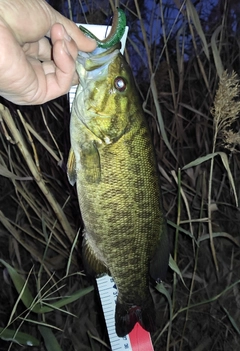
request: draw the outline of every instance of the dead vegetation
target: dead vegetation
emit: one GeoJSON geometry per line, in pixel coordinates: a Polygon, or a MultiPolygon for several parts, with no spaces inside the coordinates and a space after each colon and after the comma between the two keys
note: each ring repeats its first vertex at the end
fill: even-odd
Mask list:
{"type": "MultiPolygon", "coordinates": [[[[216,4],[206,1],[197,2],[196,7],[192,1],[119,1],[126,12],[130,29],[126,55],[131,64],[149,121],[158,157],[161,176],[164,207],[168,224],[172,260],[166,281],[158,286],[154,294],[158,312],[159,329],[152,337],[156,351],[238,350],[240,337],[240,301],[239,284],[240,280],[239,229],[240,220],[239,205],[239,177],[240,173],[239,156],[239,85],[240,65],[238,32],[240,5],[233,1],[220,1],[216,4]]],[[[107,335],[97,294],[92,289],[93,282],[84,276],[80,250],[82,224],[75,189],[69,185],[66,175],[66,164],[69,148],[69,121],[68,100],[64,97],[39,107],[19,107],[1,99],[0,111],[0,238],[1,252],[0,327],[11,329],[13,333],[7,339],[20,338],[22,345],[28,340],[37,345],[32,350],[109,350],[107,335]]],[[[112,1],[93,1],[68,2],[68,7],[58,5],[58,10],[77,21],[102,22],[116,4],[112,1]],[[85,16],[75,17],[85,9],[85,16]]],[[[27,346],[21,346],[1,339],[0,350],[26,350],[27,346]]]]}

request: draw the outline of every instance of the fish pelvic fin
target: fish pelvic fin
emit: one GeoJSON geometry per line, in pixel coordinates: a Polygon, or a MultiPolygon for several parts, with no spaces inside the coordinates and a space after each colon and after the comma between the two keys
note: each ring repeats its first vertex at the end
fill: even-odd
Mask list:
{"type": "Polygon", "coordinates": [[[154,332],[156,327],[155,324],[155,310],[153,301],[150,295],[149,298],[141,305],[137,305],[121,304],[118,299],[116,305],[115,322],[116,332],[119,337],[123,337],[130,333],[134,327],[137,322],[148,332],[154,332]]]}
{"type": "Polygon", "coordinates": [[[71,148],[69,153],[67,165],[67,174],[69,182],[72,186],[75,184],[76,180],[76,162],[74,153],[72,148],[71,148]]]}

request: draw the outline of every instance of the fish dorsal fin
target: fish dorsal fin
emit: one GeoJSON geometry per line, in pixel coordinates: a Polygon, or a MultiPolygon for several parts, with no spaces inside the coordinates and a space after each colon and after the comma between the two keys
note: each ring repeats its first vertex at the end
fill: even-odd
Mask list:
{"type": "Polygon", "coordinates": [[[92,276],[97,276],[108,273],[109,275],[109,271],[108,269],[102,261],[98,258],[97,258],[96,254],[85,237],[83,241],[82,249],[83,257],[83,263],[87,273],[92,276]]]}
{"type": "Polygon", "coordinates": [[[150,262],[150,275],[156,282],[165,278],[168,266],[169,260],[169,245],[167,233],[166,226],[164,226],[163,231],[153,256],[150,262]]]}
{"type": "Polygon", "coordinates": [[[76,180],[76,164],[75,155],[71,147],[69,154],[67,165],[67,171],[68,179],[71,185],[73,186],[75,184],[76,180]]]}

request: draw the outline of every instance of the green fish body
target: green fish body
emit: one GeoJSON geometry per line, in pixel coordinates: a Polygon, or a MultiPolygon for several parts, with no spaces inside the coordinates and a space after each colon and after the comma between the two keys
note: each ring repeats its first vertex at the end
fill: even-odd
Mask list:
{"type": "Polygon", "coordinates": [[[115,315],[116,329],[118,336],[123,336],[129,333],[138,321],[147,331],[153,331],[155,327],[155,317],[153,301],[149,291],[149,278],[152,277],[155,281],[163,278],[167,269],[169,256],[168,243],[161,203],[161,196],[159,178],[156,159],[147,123],[136,88],[130,67],[120,52],[120,43],[108,49],[98,48],[91,54],[79,53],[77,68],[80,79],[80,83],[73,103],[70,128],[71,138],[71,149],[68,164],[68,178],[73,185],[76,181],[79,203],[84,225],[83,259],[89,271],[96,275],[108,273],[113,277],[118,288],[118,296],[115,315]]]}

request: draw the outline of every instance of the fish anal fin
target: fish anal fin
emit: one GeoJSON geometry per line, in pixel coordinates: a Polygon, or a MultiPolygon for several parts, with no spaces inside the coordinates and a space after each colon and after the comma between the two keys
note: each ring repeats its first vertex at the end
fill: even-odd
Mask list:
{"type": "Polygon", "coordinates": [[[109,271],[105,264],[99,259],[94,251],[86,238],[84,238],[82,249],[83,257],[83,263],[87,274],[96,277],[94,276],[99,276],[103,274],[109,273],[109,271]]]}
{"type": "Polygon", "coordinates": [[[164,230],[162,234],[160,239],[153,256],[150,262],[150,271],[149,271],[151,278],[152,278],[156,281],[158,281],[164,279],[166,275],[168,267],[169,259],[169,245],[167,233],[167,229],[166,231],[164,227],[164,230]]]}
{"type": "Polygon", "coordinates": [[[115,320],[116,328],[116,332],[119,337],[123,337],[130,333],[133,329],[136,323],[139,323],[146,331],[150,332],[154,332],[156,327],[155,324],[155,313],[154,304],[152,298],[149,293],[149,298],[145,302],[140,305],[133,305],[129,306],[129,304],[123,304],[117,299],[116,307],[115,320]]]}
{"type": "Polygon", "coordinates": [[[69,183],[73,186],[75,184],[76,180],[76,162],[75,155],[72,148],[71,148],[69,153],[67,165],[67,172],[69,183]]]}

